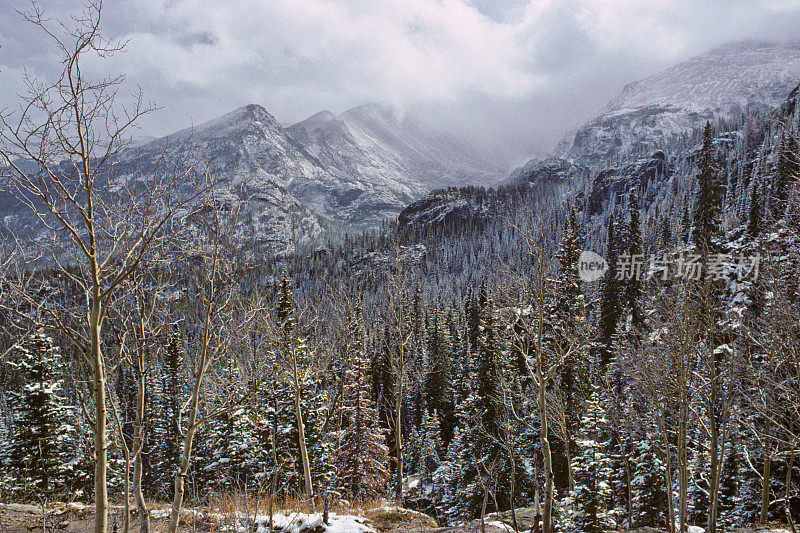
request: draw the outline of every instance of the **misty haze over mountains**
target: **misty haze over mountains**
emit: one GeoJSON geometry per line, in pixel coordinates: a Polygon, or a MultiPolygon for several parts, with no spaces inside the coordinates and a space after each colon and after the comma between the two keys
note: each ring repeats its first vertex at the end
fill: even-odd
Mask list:
{"type": "MultiPolygon", "coordinates": [[[[285,250],[289,243],[310,242],[325,234],[325,227],[370,228],[396,216],[406,206],[435,189],[473,185],[483,186],[549,179],[576,181],[585,171],[638,152],[652,150],[665,139],[690,131],[708,121],[776,107],[800,79],[800,43],[743,42],[722,46],[646,79],[630,83],[592,120],[562,140],[549,158],[536,158],[510,173],[485,148],[471,145],[452,132],[437,131],[376,104],[363,105],[337,115],[323,110],[296,124],[283,126],[262,106],[248,105],[218,118],[158,139],[138,142],[123,153],[116,172],[122,175],[151,171],[164,154],[175,157],[202,153],[218,172],[223,196],[235,197],[234,189],[244,183],[249,193],[245,211],[257,241],[275,250],[285,250]]],[[[7,225],[22,224],[11,216],[7,225]]]]}

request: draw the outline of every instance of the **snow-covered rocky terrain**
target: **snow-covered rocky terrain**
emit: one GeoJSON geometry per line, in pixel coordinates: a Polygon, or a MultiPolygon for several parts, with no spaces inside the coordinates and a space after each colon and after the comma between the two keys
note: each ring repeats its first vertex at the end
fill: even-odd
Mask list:
{"type": "MultiPolygon", "coordinates": [[[[301,244],[314,241],[332,227],[368,228],[396,215],[409,203],[440,187],[476,183],[495,183],[504,174],[475,149],[449,135],[432,131],[376,105],[362,106],[337,115],[324,111],[286,129],[262,106],[250,104],[212,120],[157,139],[141,139],[122,151],[113,167],[112,190],[140,177],[146,179],[180,161],[194,165],[197,173],[208,172],[214,183],[218,201],[228,203],[239,202],[242,231],[260,248],[277,253],[291,251],[301,244]]],[[[35,231],[36,222],[11,198],[0,198],[0,210],[8,230],[18,233],[26,227],[35,231]]],[[[186,195],[196,191],[185,181],[186,195]]]]}
{"type": "Polygon", "coordinates": [[[546,178],[559,183],[587,175],[586,169],[606,166],[631,155],[650,156],[664,141],[700,126],[709,120],[732,117],[748,111],[767,111],[776,108],[787,96],[800,79],[800,42],[786,43],[739,42],[718,47],[647,78],[627,84],[618,95],[599,111],[596,117],[565,136],[549,156],[534,158],[516,170],[504,183],[536,182],[546,178]]]}
{"type": "MultiPolygon", "coordinates": [[[[634,184],[648,189],[653,196],[672,171],[662,148],[670,139],[687,133],[711,120],[732,118],[751,111],[772,112],[784,101],[800,79],[800,43],[740,42],[719,47],[642,80],[630,83],[591,120],[563,139],[550,155],[533,158],[513,172],[502,184],[508,186],[530,185],[538,188],[537,197],[546,194],[558,197],[572,190],[588,195],[589,214],[599,214],[611,198],[634,184]]],[[[417,225],[468,217],[465,211],[472,210],[471,218],[491,216],[491,212],[476,201],[475,195],[486,195],[481,191],[464,189],[457,192],[438,191],[409,205],[400,215],[401,223],[417,225]]],[[[653,198],[641,198],[645,205],[653,198]]]]}
{"type": "Polygon", "coordinates": [[[477,154],[476,150],[452,137],[425,129],[409,119],[402,120],[390,111],[375,105],[361,106],[336,116],[324,111],[286,129],[260,105],[247,105],[206,123],[157,139],[136,145],[124,151],[115,171],[116,179],[124,180],[136,174],[149,175],[164,158],[199,160],[211,166],[219,195],[224,199],[244,199],[244,222],[258,243],[278,252],[291,249],[298,243],[311,241],[323,233],[328,223],[359,227],[374,227],[381,221],[396,215],[410,202],[439,187],[497,180],[503,173],[477,154]]]}
{"type": "MultiPolygon", "coordinates": [[[[123,183],[138,176],[151,176],[166,162],[184,161],[196,166],[199,173],[209,168],[219,202],[242,201],[240,219],[257,245],[273,252],[290,251],[296,244],[312,240],[323,232],[324,219],[320,216],[328,212],[320,191],[337,186],[331,176],[290,139],[275,118],[259,105],[247,105],[206,123],[179,131],[168,136],[132,146],[122,152],[114,169],[114,180],[123,183]]],[[[187,195],[192,192],[187,182],[187,195]]]]}
{"type": "Polygon", "coordinates": [[[312,237],[319,226],[314,216],[358,226],[372,226],[397,213],[408,203],[437,188],[448,185],[462,185],[499,177],[501,172],[474,155],[473,149],[445,135],[429,132],[409,120],[401,120],[392,113],[375,105],[360,106],[336,117],[324,111],[285,129],[260,105],[248,105],[211,121],[127,150],[122,158],[130,163],[131,171],[145,169],[155,164],[164,152],[177,157],[191,153],[209,160],[222,187],[227,190],[244,186],[263,207],[254,209],[254,219],[259,220],[267,216],[288,222],[290,218],[298,219],[312,237]]]}
{"type": "Polygon", "coordinates": [[[288,128],[288,134],[325,168],[341,179],[342,190],[334,193],[339,201],[337,216],[349,221],[374,222],[397,213],[409,203],[436,188],[483,183],[495,183],[502,175],[502,171],[491,163],[488,156],[452,136],[427,129],[408,117],[400,118],[390,110],[373,104],[351,109],[337,116],[328,111],[322,111],[288,128]]]}
{"type": "Polygon", "coordinates": [[[644,79],[629,84],[599,112],[595,118],[564,139],[555,150],[555,154],[591,166],[596,166],[638,150],[653,149],[659,141],[672,135],[679,134],[719,117],[726,118],[748,111],[773,109],[784,99],[800,78],[800,43],[741,42],[724,45],[644,79]]]}

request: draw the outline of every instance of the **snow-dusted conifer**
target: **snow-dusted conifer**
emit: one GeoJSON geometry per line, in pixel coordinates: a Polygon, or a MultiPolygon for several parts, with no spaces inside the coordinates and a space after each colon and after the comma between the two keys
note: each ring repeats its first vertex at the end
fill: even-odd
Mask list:
{"type": "Polygon", "coordinates": [[[12,350],[6,363],[17,375],[19,388],[8,393],[8,400],[13,418],[8,442],[3,452],[3,466],[7,476],[13,478],[15,487],[50,495],[65,489],[69,479],[69,467],[74,455],[71,444],[75,432],[71,422],[71,410],[66,404],[61,394],[63,379],[61,372],[62,363],[59,351],[51,338],[40,330],[27,337],[12,350]]]}
{"type": "Polygon", "coordinates": [[[616,525],[613,509],[613,493],[610,483],[612,475],[608,453],[608,443],[603,441],[607,431],[607,421],[601,390],[595,385],[592,393],[586,404],[586,410],[581,425],[577,441],[579,453],[575,460],[575,479],[576,485],[573,497],[575,504],[572,519],[577,531],[583,533],[600,533],[614,529],[616,525]]]}
{"type": "Polygon", "coordinates": [[[631,482],[633,522],[633,527],[647,527],[666,528],[668,507],[664,473],[665,467],[653,443],[654,437],[648,436],[641,437],[634,445],[632,460],[634,473],[631,482]]]}
{"type": "Polygon", "coordinates": [[[390,477],[389,464],[389,450],[386,444],[386,430],[379,427],[376,413],[370,396],[371,388],[369,373],[369,361],[366,355],[360,321],[361,313],[359,308],[350,318],[348,325],[348,336],[351,340],[350,345],[349,361],[345,375],[344,395],[341,408],[345,426],[338,438],[337,461],[339,484],[348,498],[371,499],[384,494],[390,477]]]}

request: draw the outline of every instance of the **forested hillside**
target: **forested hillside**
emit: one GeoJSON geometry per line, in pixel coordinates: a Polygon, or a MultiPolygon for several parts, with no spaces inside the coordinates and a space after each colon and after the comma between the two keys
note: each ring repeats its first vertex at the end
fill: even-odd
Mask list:
{"type": "MultiPolygon", "coordinates": [[[[216,166],[163,158],[151,143],[152,171],[124,182],[101,178],[114,160],[125,167],[124,125],[109,119],[107,86],[63,88],[82,75],[68,60],[60,83],[35,98],[40,114],[24,115],[16,130],[3,118],[2,154],[7,192],[37,217],[41,230],[4,233],[0,301],[0,497],[23,501],[82,500],[94,502],[98,531],[106,531],[110,502],[124,502],[124,527],[130,530],[131,509],[147,517],[150,501],[171,502],[169,531],[177,531],[183,509],[251,498],[268,509],[363,507],[385,501],[426,513],[442,524],[464,523],[501,510],[534,509],[537,531],[601,532],[646,527],[675,533],[696,525],[708,532],[777,522],[793,529],[800,514],[800,117],[796,87],[776,109],[742,109],[689,130],[667,132],[604,160],[550,158],[527,164],[498,188],[452,187],[428,194],[373,231],[319,234],[277,254],[264,253],[259,202],[227,175],[220,190],[216,166]],[[589,254],[598,253],[608,271],[596,282],[586,276],[589,254]],[[89,126],[103,116],[112,138],[89,126]],[[88,98],[95,108],[75,106],[88,98]]],[[[237,110],[269,125],[307,174],[322,173],[262,109],[237,110]]],[[[234,138],[216,133],[207,144],[229,153],[234,138]]],[[[78,43],[103,51],[90,26],[78,43]]],[[[313,196],[320,182],[285,184],[313,196]]]]}

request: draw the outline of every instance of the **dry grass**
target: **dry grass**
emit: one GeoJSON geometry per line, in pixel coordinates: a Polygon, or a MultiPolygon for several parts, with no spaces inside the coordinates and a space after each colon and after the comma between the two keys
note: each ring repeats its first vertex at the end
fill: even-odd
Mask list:
{"type": "MultiPolygon", "coordinates": [[[[248,516],[269,514],[270,501],[268,496],[263,494],[255,494],[237,491],[214,494],[209,498],[208,510],[231,516],[235,514],[248,516]]],[[[286,514],[294,512],[309,514],[323,512],[325,505],[323,496],[316,496],[311,502],[297,494],[293,494],[281,498],[273,502],[273,512],[286,514]]],[[[358,515],[370,510],[389,505],[383,498],[376,498],[349,500],[337,498],[331,495],[328,500],[328,509],[330,513],[358,515]]]]}

